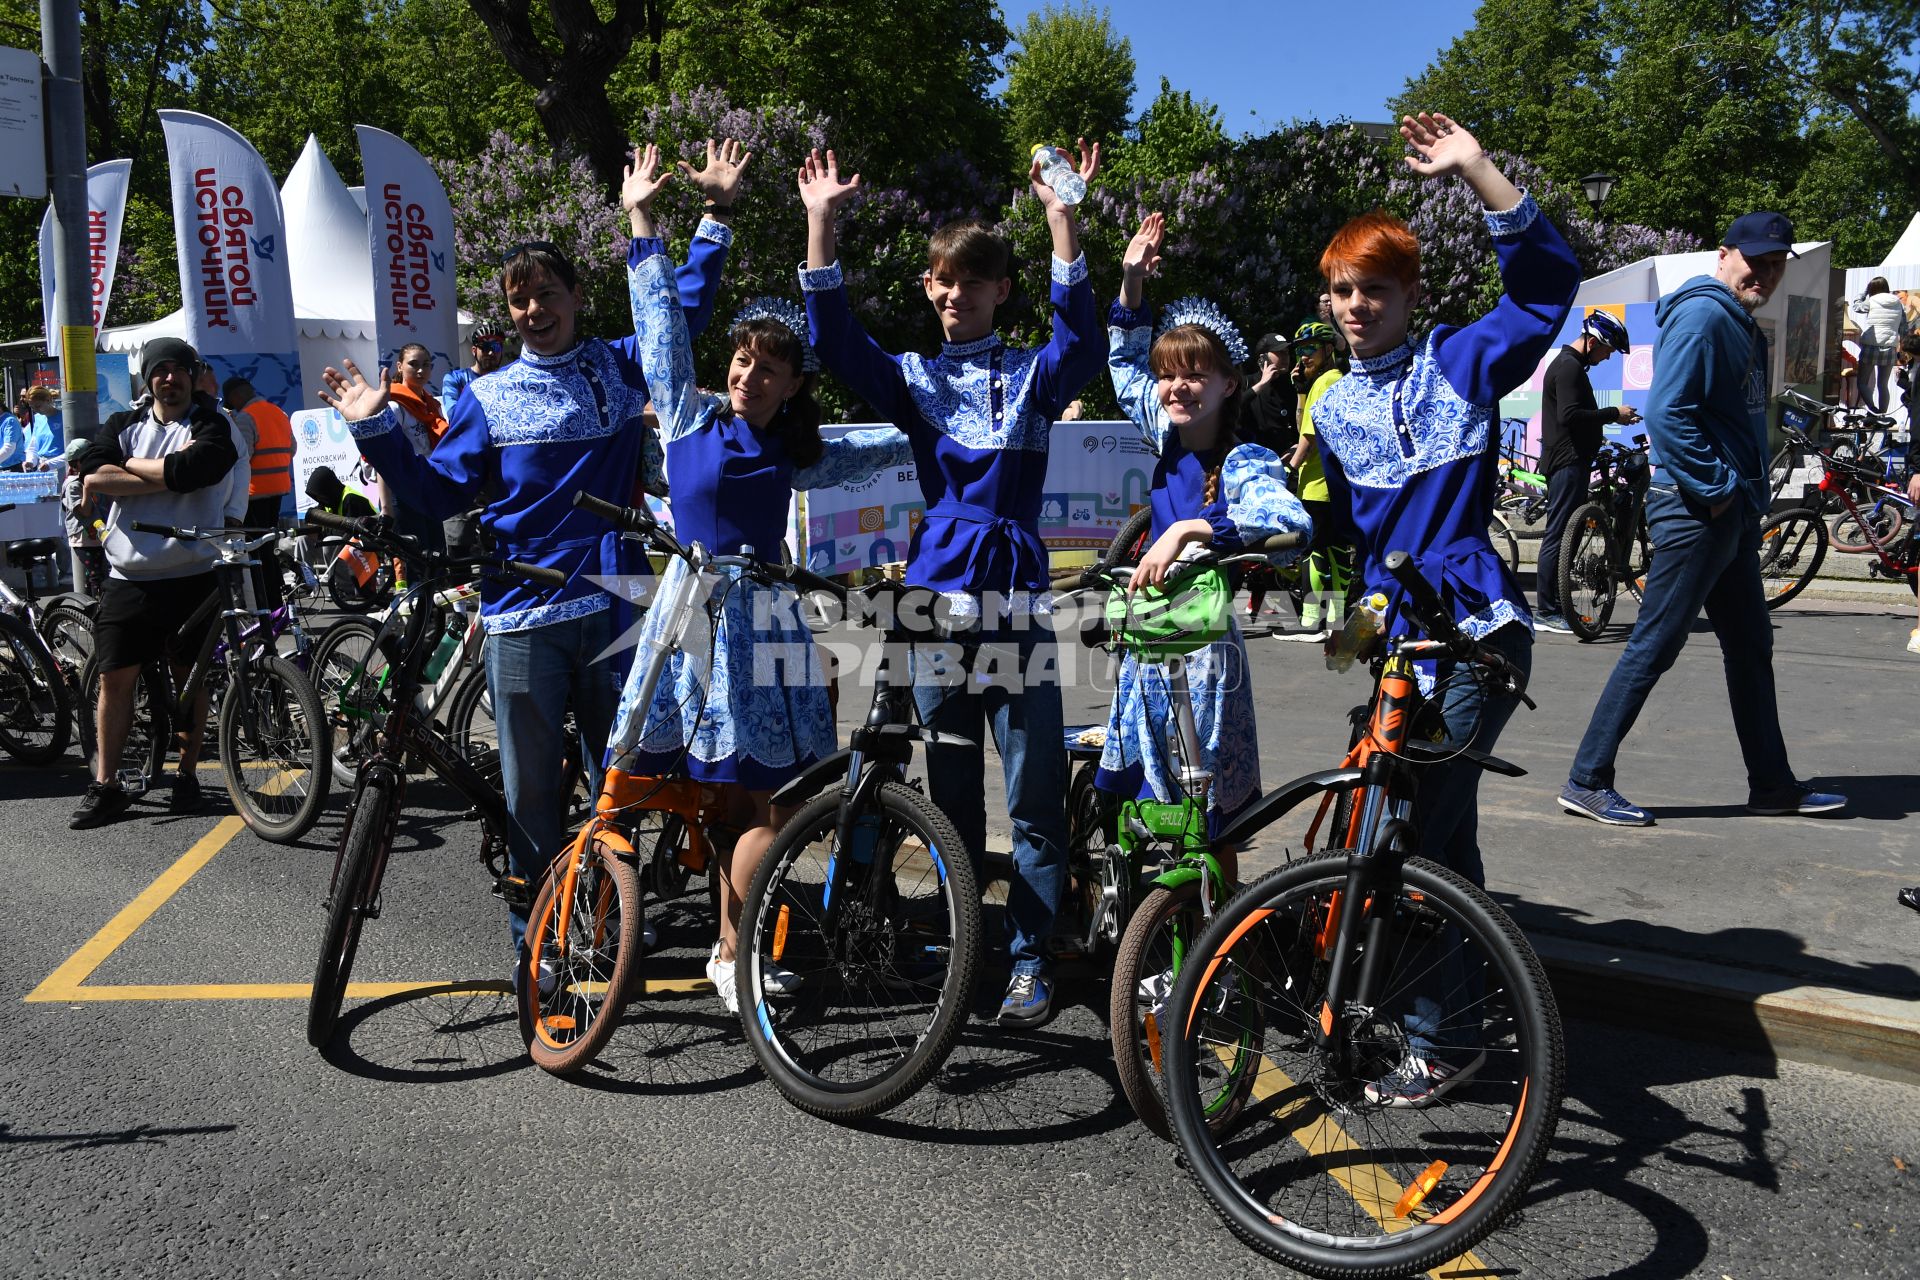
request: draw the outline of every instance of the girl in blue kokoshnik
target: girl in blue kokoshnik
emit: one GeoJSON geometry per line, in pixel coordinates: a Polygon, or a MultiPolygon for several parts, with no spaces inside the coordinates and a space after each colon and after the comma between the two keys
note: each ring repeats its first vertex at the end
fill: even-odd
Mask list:
{"type": "MultiPolygon", "coordinates": [[[[1238,330],[1209,301],[1183,298],[1162,313],[1157,337],[1143,295],[1144,279],[1156,273],[1166,227],[1161,213],[1150,213],[1127,248],[1119,294],[1109,316],[1109,371],[1119,403],[1158,458],[1150,491],[1152,541],[1135,572],[1134,585],[1163,583],[1177,562],[1209,549],[1228,555],[1250,542],[1288,531],[1310,536],[1311,522],[1299,500],[1285,487],[1280,457],[1262,445],[1239,443],[1233,433],[1244,388],[1235,368],[1247,355],[1238,330]]],[[[1259,794],[1259,759],[1246,649],[1230,616],[1228,634],[1178,661],[1185,663],[1204,767],[1214,773],[1208,804],[1209,831],[1216,833],[1259,794]]],[[[1173,717],[1166,671],[1128,654],[1119,673],[1096,785],[1124,796],[1171,802],[1177,794],[1164,736],[1173,717]]],[[[1233,875],[1232,850],[1222,850],[1223,866],[1233,875]]],[[[1275,556],[1283,564],[1299,552],[1275,556]]]]}
{"type": "MultiPolygon", "coordinates": [[[[1363,558],[1364,590],[1389,598],[1386,635],[1409,631],[1402,591],[1382,563],[1392,550],[1409,552],[1465,634],[1502,653],[1523,676],[1531,668],[1532,622],[1521,587],[1487,536],[1497,479],[1498,438],[1493,429],[1500,400],[1531,377],[1566,319],[1581,278],[1575,256],[1532,201],[1503,175],[1470,133],[1442,114],[1404,117],[1400,132],[1413,149],[1407,165],[1423,177],[1462,176],[1482,203],[1506,291],[1490,313],[1463,327],[1442,324],[1420,339],[1409,335],[1410,314],[1419,296],[1419,245],[1407,226],[1379,211],[1356,218],[1337,232],[1320,258],[1337,326],[1352,346],[1352,370],[1314,405],[1313,420],[1334,508],[1349,507],[1363,558]]],[[[1389,1106],[1423,1107],[1475,1073],[1482,1061],[1476,1029],[1463,1024],[1444,1030],[1449,1012],[1469,1014],[1472,982],[1442,973],[1415,1001],[1404,1062],[1366,1088],[1369,1100],[1389,1106]]],[[[1425,769],[1414,808],[1420,854],[1484,885],[1477,831],[1478,765],[1457,761],[1425,769]]],[[[1512,694],[1490,695],[1463,665],[1444,660],[1432,675],[1448,741],[1489,752],[1518,703],[1512,694]]]]}
{"type": "MultiPolygon", "coordinates": [[[[912,460],[909,439],[895,427],[862,430],[824,441],[813,390],[818,362],[805,342],[806,316],[797,304],[768,298],[751,302],[733,322],[725,397],[702,392],[696,384],[690,336],[666,245],[649,226],[639,243],[634,299],[642,362],[664,441],[676,535],[717,555],[778,556],[793,490],[834,486],[912,460]]],[[[707,971],[728,1011],[736,1013],[735,944],[743,895],[786,813],[771,806],[771,793],[838,746],[824,671],[792,587],[769,587],[742,577],[738,568],[726,570],[715,588],[723,594],[709,652],[703,628],[696,626],[672,655],[650,708],[633,707],[641,672],[637,663],[615,719],[622,731],[610,747],[609,764],[638,775],[671,773],[684,755],[686,774],[720,789],[742,833],[730,851],[720,852],[722,924],[707,971]]],[[[676,558],[660,588],[663,595],[688,568],[676,558]]],[[[658,609],[644,623],[643,639],[669,622],[658,609]]],[[[765,981],[788,980],[776,966],[765,981]]]]}

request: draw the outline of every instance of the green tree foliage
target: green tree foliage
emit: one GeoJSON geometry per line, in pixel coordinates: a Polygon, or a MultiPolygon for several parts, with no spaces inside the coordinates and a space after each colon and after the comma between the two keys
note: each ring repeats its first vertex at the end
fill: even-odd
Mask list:
{"type": "Polygon", "coordinates": [[[1130,40],[1114,32],[1107,9],[1087,6],[1048,7],[1030,15],[1015,36],[1018,46],[1006,54],[1008,84],[1003,96],[1014,146],[1023,157],[1036,142],[1069,147],[1077,137],[1106,142],[1122,137],[1130,121],[1135,69],[1130,40]]]}
{"type": "Polygon", "coordinates": [[[1159,93],[1127,136],[1109,144],[1104,163],[1109,182],[1124,186],[1136,180],[1161,180],[1196,171],[1206,165],[1219,163],[1230,150],[1217,107],[1204,99],[1196,100],[1190,91],[1174,90],[1167,78],[1161,77],[1159,93]]]}
{"type": "Polygon", "coordinates": [[[1434,109],[1458,116],[1491,144],[1526,155],[1562,184],[1603,169],[1619,179],[1605,207],[1608,218],[1684,229],[1710,241],[1740,212],[1775,207],[1795,217],[1800,236],[1835,240],[1837,261],[1873,261],[1886,251],[1920,198],[1920,116],[1912,110],[1920,82],[1920,0],[1882,0],[1850,5],[1741,0],[1484,0],[1470,28],[1407,86],[1397,110],[1434,109]]]}

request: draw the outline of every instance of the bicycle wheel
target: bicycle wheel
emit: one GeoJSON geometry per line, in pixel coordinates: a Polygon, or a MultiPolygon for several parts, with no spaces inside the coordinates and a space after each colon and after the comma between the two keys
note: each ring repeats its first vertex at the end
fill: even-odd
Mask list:
{"type": "Polygon", "coordinates": [[[307,1024],[307,1042],[316,1049],[324,1047],[332,1035],[349,980],[363,923],[378,914],[379,883],[395,822],[393,778],[377,770],[369,777],[348,814],[342,837],[343,853],[328,902],[328,916],[311,992],[307,1024]]]}
{"type": "Polygon", "coordinates": [[[82,675],[93,652],[92,620],[85,611],[75,607],[57,604],[48,608],[41,618],[40,632],[55,660],[67,687],[73,714],[75,741],[84,743],[91,730],[81,723],[88,709],[83,699],[82,675]]]}
{"type": "Polygon", "coordinates": [[[1829,540],[1828,529],[1818,514],[1806,508],[1794,508],[1769,516],[1759,529],[1760,574],[1768,609],[1775,609],[1797,597],[1812,581],[1824,560],[1829,540]]]}
{"type": "Polygon", "coordinates": [[[1149,545],[1152,514],[1151,507],[1143,506],[1132,514],[1116,534],[1101,557],[1100,564],[1105,567],[1136,565],[1149,545]]]}
{"type": "Polygon", "coordinates": [[[260,838],[280,844],[297,840],[310,829],[327,801],[332,780],[331,737],[319,698],[306,676],[289,660],[269,655],[254,660],[248,665],[245,695],[240,681],[230,680],[219,707],[217,738],[225,787],[241,818],[260,838]]]}
{"type": "Polygon", "coordinates": [[[779,833],[750,885],[743,908],[739,984],[747,1040],[762,1068],[791,1103],[819,1117],[846,1121],[883,1112],[912,1094],[937,1070],[957,1039],[972,1002],[980,940],[979,897],[970,856],[947,818],[915,789],[889,780],[851,821],[849,847],[835,849],[840,797],[836,788],[811,799],[779,833]],[[778,966],[796,977],[781,995],[768,995],[765,979],[778,966]]]}
{"type": "Polygon", "coordinates": [[[42,638],[25,622],[9,614],[0,614],[0,749],[25,764],[43,766],[51,763],[67,750],[73,727],[72,697],[54,656],[42,638]]]}
{"type": "Polygon", "coordinates": [[[344,787],[352,784],[357,767],[388,707],[385,692],[386,659],[376,646],[378,627],[361,619],[345,619],[332,624],[314,646],[309,660],[312,682],[326,716],[328,749],[333,780],[344,787]]]}
{"type": "MultiPolygon", "coordinates": [[[[138,769],[149,783],[163,772],[172,732],[169,685],[165,674],[152,664],[142,668],[136,680],[133,712],[121,759],[122,768],[138,769]]],[[[97,658],[90,658],[82,672],[79,720],[81,750],[90,775],[95,773],[100,675],[97,658]]]]}
{"type": "MultiPolygon", "coordinates": [[[[1198,880],[1170,888],[1158,887],[1146,896],[1133,914],[1116,953],[1110,988],[1110,1029],[1117,1072],[1124,1093],[1143,1125],[1157,1136],[1172,1140],[1164,1099],[1162,1033],[1173,983],[1203,925],[1198,880]]],[[[1250,1095],[1257,1072],[1258,1004],[1245,1000],[1234,1007],[1251,1019],[1237,1038],[1238,1049],[1226,1059],[1205,1065],[1214,1090],[1207,1108],[1208,1123],[1217,1130],[1233,1122],[1250,1095]]]]}
{"type": "Polygon", "coordinates": [[[1369,895],[1366,910],[1385,923],[1384,945],[1366,958],[1379,980],[1365,1007],[1342,998],[1340,1034],[1329,1048],[1321,1031],[1332,1022],[1325,986],[1347,874],[1346,857],[1337,854],[1285,866],[1252,884],[1214,916],[1176,981],[1165,1038],[1168,1104],[1179,1144],[1199,1185],[1240,1240],[1315,1277],[1407,1276],[1459,1255],[1492,1230],[1527,1191],[1552,1142],[1563,1087],[1564,1053],[1558,1010],[1539,962],[1512,921],[1480,890],[1450,871],[1418,858],[1405,862],[1397,888],[1369,895]],[[1216,1132],[1207,1113],[1217,1091],[1211,1075],[1245,1052],[1239,1038],[1257,1024],[1258,1069],[1239,1119],[1216,1132]],[[1370,1086],[1427,1054],[1457,1067],[1451,1083],[1421,1106],[1369,1092],[1370,1086]],[[1235,1015],[1240,1003],[1256,1004],[1260,1018],[1235,1015]]]}
{"type": "Polygon", "coordinates": [[[1835,517],[1830,526],[1830,544],[1834,550],[1851,553],[1871,552],[1894,539],[1904,524],[1903,514],[1895,504],[1883,499],[1865,510],[1845,511],[1835,517]]]}
{"type": "Polygon", "coordinates": [[[1618,585],[1613,572],[1613,548],[1605,511],[1596,503],[1587,503],[1575,511],[1563,534],[1557,571],[1559,598],[1563,615],[1574,634],[1583,641],[1593,641],[1601,635],[1613,611],[1618,585]]]}
{"type": "Polygon", "coordinates": [[[1510,571],[1517,575],[1520,564],[1520,556],[1518,542],[1506,518],[1496,510],[1493,516],[1488,531],[1490,541],[1495,551],[1507,565],[1510,571]]]}
{"type": "Polygon", "coordinates": [[[582,857],[570,885],[563,860],[546,875],[530,910],[516,993],[530,1057],[543,1069],[562,1076],[580,1070],[595,1057],[613,1033],[641,967],[642,896],[635,868],[609,845],[596,839],[582,857]]]}
{"type": "Polygon", "coordinates": [[[449,701],[445,719],[448,739],[461,754],[488,778],[498,781],[500,768],[498,731],[494,721],[484,668],[477,666],[457,684],[449,701]]]}

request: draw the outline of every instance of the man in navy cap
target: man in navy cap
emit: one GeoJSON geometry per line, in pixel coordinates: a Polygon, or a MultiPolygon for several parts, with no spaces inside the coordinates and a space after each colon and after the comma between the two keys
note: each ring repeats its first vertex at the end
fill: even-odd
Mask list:
{"type": "Polygon", "coordinates": [[[1767,437],[1770,346],[1752,316],[1779,288],[1791,250],[1792,228],[1786,216],[1762,212],[1735,218],[1722,241],[1713,275],[1693,277],[1658,302],[1654,378],[1644,414],[1656,464],[1646,512],[1653,554],[1639,619],[1590,720],[1559,802],[1566,811],[1612,825],[1646,826],[1655,819],[1615,790],[1615,758],[1659,678],[1672,665],[1703,607],[1722,647],[1734,726],[1747,769],[1751,813],[1806,814],[1841,810],[1846,798],[1816,791],[1794,778],[1778,717],[1772,662],[1772,629],[1759,574],[1758,528],[1770,504],[1767,437]]]}

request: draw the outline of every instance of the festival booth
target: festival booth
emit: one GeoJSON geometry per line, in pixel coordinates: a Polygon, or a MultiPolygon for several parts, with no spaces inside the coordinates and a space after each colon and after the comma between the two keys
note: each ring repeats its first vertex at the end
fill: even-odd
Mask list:
{"type": "Polygon", "coordinates": [[[1879,266],[1850,268],[1845,273],[1845,297],[1850,300],[1861,298],[1869,281],[1877,276],[1884,277],[1892,290],[1920,290],[1920,213],[1916,213],[1899,239],[1879,266]]]}
{"type": "MultiPolygon", "coordinates": [[[[1587,311],[1605,308],[1626,325],[1633,345],[1630,355],[1612,358],[1588,373],[1600,406],[1624,405],[1644,410],[1654,373],[1654,348],[1659,329],[1655,316],[1656,301],[1693,277],[1712,274],[1717,261],[1717,249],[1697,252],[1654,256],[1582,282],[1575,304],[1555,343],[1527,383],[1501,401],[1502,418],[1526,420],[1523,450],[1537,456],[1540,450],[1540,417],[1544,373],[1562,346],[1578,337],[1587,311]]],[[[1780,286],[1754,317],[1770,342],[1769,386],[1774,396],[1789,387],[1819,396],[1829,349],[1827,326],[1831,320],[1831,242],[1797,243],[1780,286]]],[[[1623,441],[1644,432],[1644,427],[1607,426],[1608,438],[1623,441]]]]}

